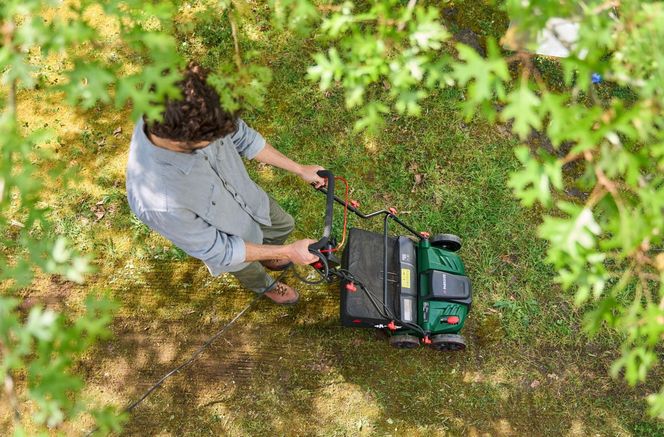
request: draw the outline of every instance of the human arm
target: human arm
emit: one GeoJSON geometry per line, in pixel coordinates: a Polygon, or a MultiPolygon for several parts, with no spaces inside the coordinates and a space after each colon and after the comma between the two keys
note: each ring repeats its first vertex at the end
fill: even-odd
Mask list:
{"type": "Polygon", "coordinates": [[[323,167],[315,165],[302,165],[295,162],[277,150],[268,143],[266,143],[264,147],[255,157],[257,161],[277,167],[296,174],[306,182],[314,185],[317,189],[325,185],[324,179],[318,176],[317,172],[324,169],[323,167]]]}
{"type": "Polygon", "coordinates": [[[319,258],[315,255],[311,254],[308,250],[308,246],[316,242],[315,240],[307,239],[303,239],[287,245],[263,245],[245,242],[246,251],[245,262],[269,260],[288,260],[296,264],[309,264],[314,262],[319,258]]]}
{"type": "Polygon", "coordinates": [[[234,271],[234,266],[244,263],[246,252],[245,243],[241,237],[225,233],[212,226],[200,216],[185,208],[174,208],[168,211],[158,211],[150,210],[137,213],[138,218],[149,227],[170,241],[176,246],[191,256],[203,261],[212,275],[216,276],[225,272],[234,271]]]}
{"type": "Polygon", "coordinates": [[[239,153],[248,159],[255,159],[260,162],[280,168],[293,173],[301,177],[306,183],[313,184],[317,188],[325,185],[324,179],[317,175],[317,171],[323,170],[323,167],[314,165],[302,165],[292,160],[267,143],[263,137],[256,131],[248,126],[242,119],[237,119],[237,130],[232,134],[231,139],[239,153]]]}
{"type": "Polygon", "coordinates": [[[156,211],[149,211],[142,214],[139,218],[151,228],[166,238],[189,255],[203,261],[212,275],[216,276],[224,272],[233,271],[233,267],[246,262],[277,259],[286,259],[298,264],[309,264],[317,260],[316,256],[308,252],[308,246],[316,241],[307,239],[299,240],[287,245],[263,245],[243,241],[240,237],[224,233],[212,226],[195,213],[185,209],[176,209],[168,212],[156,211]]]}

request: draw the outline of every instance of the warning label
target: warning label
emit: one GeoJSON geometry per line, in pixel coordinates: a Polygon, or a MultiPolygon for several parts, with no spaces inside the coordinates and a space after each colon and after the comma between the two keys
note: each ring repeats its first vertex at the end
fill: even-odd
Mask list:
{"type": "Polygon", "coordinates": [[[406,268],[402,268],[401,271],[401,287],[406,289],[410,289],[411,279],[411,274],[410,269],[406,268]]]}

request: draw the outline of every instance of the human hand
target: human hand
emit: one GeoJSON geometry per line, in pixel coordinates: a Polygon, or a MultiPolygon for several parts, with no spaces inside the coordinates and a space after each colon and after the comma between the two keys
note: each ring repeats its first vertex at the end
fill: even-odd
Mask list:
{"type": "Polygon", "coordinates": [[[318,260],[317,256],[309,252],[309,246],[317,241],[316,240],[310,239],[302,239],[290,244],[285,246],[287,255],[289,260],[296,264],[307,265],[312,263],[318,260]]]}
{"type": "Polygon", "coordinates": [[[312,185],[316,188],[320,188],[326,185],[325,179],[319,176],[318,176],[317,172],[324,169],[323,167],[315,165],[304,165],[306,166],[301,166],[301,170],[297,173],[304,181],[312,185]]]}

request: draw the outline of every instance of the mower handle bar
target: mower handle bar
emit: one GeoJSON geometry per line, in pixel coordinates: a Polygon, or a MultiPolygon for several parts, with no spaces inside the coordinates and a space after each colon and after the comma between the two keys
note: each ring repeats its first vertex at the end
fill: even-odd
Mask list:
{"type": "MultiPolygon", "coordinates": [[[[337,196],[332,191],[332,197],[334,201],[345,207],[362,219],[368,219],[380,215],[384,215],[388,216],[419,239],[423,238],[421,233],[405,223],[390,211],[386,209],[381,210],[366,214],[337,196]]],[[[317,189],[319,191],[327,195],[328,201],[329,203],[330,191],[322,187],[317,189]]]]}
{"type": "Polygon", "coordinates": [[[326,202],[326,210],[325,214],[323,236],[318,242],[314,243],[309,246],[309,251],[314,253],[319,251],[327,246],[331,234],[333,218],[333,207],[335,199],[334,192],[334,184],[335,180],[332,172],[328,170],[319,170],[316,175],[327,179],[326,202]]]}

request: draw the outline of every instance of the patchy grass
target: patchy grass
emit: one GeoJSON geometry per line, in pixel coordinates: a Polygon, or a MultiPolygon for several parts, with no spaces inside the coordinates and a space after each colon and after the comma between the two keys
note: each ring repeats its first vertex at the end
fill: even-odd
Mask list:
{"type": "MultiPolygon", "coordinates": [[[[246,113],[243,117],[283,152],[301,162],[323,165],[351,181],[352,195],[367,211],[395,205],[407,221],[423,231],[456,233],[465,240],[461,254],[474,285],[475,301],[464,334],[470,341],[467,353],[443,354],[425,349],[410,351],[392,350],[380,332],[344,329],[338,323],[338,290],[336,286],[300,287],[304,299],[296,308],[280,308],[262,300],[191,367],[172,378],[133,412],[126,427],[126,435],[368,435],[524,435],[663,435],[664,427],[646,418],[644,395],[655,386],[632,388],[607,376],[609,364],[617,356],[615,339],[609,335],[589,341],[579,330],[581,313],[551,280],[553,271],[543,263],[545,245],[536,237],[537,215],[519,206],[506,187],[507,175],[518,166],[512,154],[514,139],[479,121],[465,123],[453,109],[461,96],[453,89],[442,90],[428,102],[421,119],[391,118],[384,132],[375,136],[352,133],[353,116],[344,109],[343,97],[337,90],[324,97],[304,76],[314,44],[252,30],[244,45],[265,54],[261,61],[272,66],[274,77],[264,110],[246,113]]],[[[109,293],[121,304],[112,326],[115,336],[89,353],[79,365],[88,385],[86,394],[97,403],[127,404],[194,351],[254,297],[229,277],[211,278],[202,263],[188,257],[134,218],[127,207],[124,186],[124,169],[132,126],[129,112],[100,108],[82,116],[60,107],[57,96],[22,93],[21,117],[31,126],[55,125],[60,137],[50,146],[59,160],[77,168],[78,181],[66,189],[53,189],[44,194],[58,233],[68,236],[80,249],[96,255],[97,271],[85,287],[44,279],[22,293],[25,298],[76,311],[87,293],[109,293]]],[[[290,174],[249,162],[250,174],[297,219],[296,237],[315,237],[321,233],[324,198],[290,174]]],[[[196,28],[189,45],[212,62],[230,48],[228,24],[220,20],[213,27],[208,19],[196,28]]],[[[77,434],[89,425],[88,417],[62,431],[77,434]]],[[[351,221],[351,225],[379,229],[380,223],[351,221]]],[[[473,15],[461,9],[459,23],[473,15]]]]}

